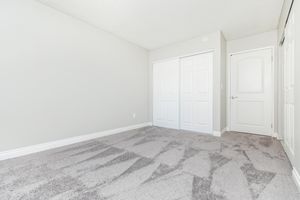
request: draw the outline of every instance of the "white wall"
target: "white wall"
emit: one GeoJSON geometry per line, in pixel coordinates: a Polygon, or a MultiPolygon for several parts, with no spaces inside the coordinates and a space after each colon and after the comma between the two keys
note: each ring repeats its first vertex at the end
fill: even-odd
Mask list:
{"type": "MultiPolygon", "coordinates": [[[[274,100],[274,128],[276,133],[277,131],[277,124],[278,112],[277,114],[278,96],[277,92],[278,84],[277,86],[278,80],[278,75],[277,54],[277,48],[278,44],[277,39],[278,33],[276,29],[272,31],[255,35],[248,37],[235,40],[227,41],[227,55],[228,53],[227,62],[227,69],[231,68],[230,67],[230,54],[231,54],[243,51],[268,47],[274,47],[274,100]]],[[[230,95],[230,90],[229,92],[230,86],[229,81],[227,81],[227,101],[227,108],[229,111],[230,95]]],[[[229,113],[228,111],[227,121],[228,125],[230,122],[230,118],[229,113]]],[[[229,76],[229,74],[226,75],[229,76]]]]}
{"type": "Polygon", "coordinates": [[[229,54],[247,50],[262,48],[270,46],[277,46],[277,30],[272,30],[274,31],[271,31],[243,38],[235,40],[227,41],[227,53],[229,54]]]}
{"type": "MultiPolygon", "coordinates": [[[[294,89],[295,101],[295,155],[289,155],[293,166],[300,174],[300,79],[296,77],[300,77],[300,26],[297,25],[300,24],[300,2],[296,0],[294,3],[293,9],[295,13],[295,37],[296,35],[295,42],[295,85],[294,89]]],[[[279,35],[278,33],[279,38],[280,40],[283,32],[286,19],[292,0],[286,0],[282,11],[279,26],[279,35]]],[[[282,60],[283,55],[281,52],[279,55],[282,60]]],[[[283,125],[283,120],[282,120],[278,122],[283,125]]],[[[282,96],[280,97],[283,97],[283,93],[282,91],[282,96]]],[[[280,106],[283,107],[282,103],[280,106]]],[[[280,67],[282,68],[282,64],[280,67]]],[[[280,89],[283,90],[283,88],[280,89]]]]}
{"type": "Polygon", "coordinates": [[[173,57],[177,57],[204,51],[214,50],[214,93],[213,111],[214,119],[213,118],[214,124],[214,131],[220,131],[221,129],[221,70],[221,46],[220,42],[221,38],[221,32],[219,31],[205,36],[199,37],[193,39],[178,43],[165,47],[156,50],[150,51],[149,65],[150,65],[149,69],[150,77],[150,90],[149,88],[150,93],[149,97],[150,101],[149,110],[150,110],[149,114],[149,118],[152,119],[152,66],[153,62],[161,60],[168,59],[173,57]]]}
{"type": "Polygon", "coordinates": [[[281,15],[279,20],[278,29],[278,39],[280,40],[284,30],[286,21],[288,14],[289,10],[293,0],[284,0],[284,3],[282,8],[281,15]]]}
{"type": "Polygon", "coordinates": [[[33,0],[1,0],[0,5],[0,83],[0,151],[86,134],[94,132],[136,124],[148,121],[148,52],[143,49],[109,34],[98,30],[68,16],[60,13],[33,0]],[[132,113],[136,113],[136,119],[132,118],[132,113]]]}
{"type": "Polygon", "coordinates": [[[226,88],[227,80],[227,42],[224,37],[222,33],[221,36],[220,46],[221,52],[221,130],[224,131],[224,129],[227,129],[227,92],[226,88]]]}

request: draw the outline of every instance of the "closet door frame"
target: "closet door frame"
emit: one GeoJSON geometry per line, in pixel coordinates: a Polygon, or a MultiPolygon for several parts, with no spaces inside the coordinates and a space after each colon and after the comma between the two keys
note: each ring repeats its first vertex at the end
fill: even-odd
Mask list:
{"type": "MultiPolygon", "coordinates": [[[[179,56],[169,57],[164,59],[160,59],[152,62],[152,121],[154,121],[154,103],[155,99],[154,90],[154,83],[155,79],[154,74],[154,64],[168,61],[175,60],[177,59],[179,63],[181,58],[198,55],[201,54],[211,53],[213,58],[212,63],[212,111],[211,115],[212,121],[212,132],[209,134],[213,135],[214,129],[214,111],[215,97],[214,93],[215,85],[214,81],[215,55],[215,50],[213,49],[207,49],[209,50],[202,51],[198,51],[188,54],[181,55],[179,56]]],[[[178,118],[178,127],[180,127],[176,130],[181,130],[181,125],[180,121],[181,117],[181,96],[180,98],[181,90],[181,75],[179,72],[179,79],[178,104],[178,111],[179,109],[178,118]]],[[[179,69],[181,72],[181,67],[179,64],[179,69]]]]}

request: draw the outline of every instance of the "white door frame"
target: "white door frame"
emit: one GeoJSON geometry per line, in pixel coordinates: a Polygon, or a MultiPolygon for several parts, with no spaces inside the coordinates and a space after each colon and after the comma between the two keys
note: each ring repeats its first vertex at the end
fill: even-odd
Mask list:
{"type": "MultiPolygon", "coordinates": [[[[215,86],[214,83],[215,57],[215,50],[213,49],[207,49],[209,50],[201,51],[197,51],[192,53],[186,54],[179,56],[169,57],[164,59],[160,59],[152,62],[152,99],[152,122],[153,120],[153,114],[154,110],[153,106],[154,98],[154,94],[153,96],[154,89],[153,85],[154,85],[153,66],[156,63],[158,63],[175,59],[180,59],[186,57],[192,56],[200,54],[211,53],[213,54],[213,66],[212,72],[213,94],[213,98],[212,106],[213,104],[212,115],[212,136],[214,133],[214,124],[215,126],[214,117],[214,102],[215,104],[214,90],[215,86]]],[[[181,129],[180,119],[181,113],[181,100],[180,96],[181,92],[181,88],[179,87],[179,100],[178,104],[179,112],[178,118],[179,122],[179,129],[181,129]]],[[[179,75],[179,85],[181,84],[181,79],[179,75]]]]}
{"type": "Polygon", "coordinates": [[[251,49],[247,50],[240,51],[228,54],[227,65],[228,66],[227,71],[227,84],[226,88],[227,94],[227,130],[229,131],[233,130],[231,128],[231,59],[232,55],[242,54],[244,53],[253,52],[261,50],[271,50],[272,54],[271,68],[271,94],[272,96],[270,104],[271,104],[271,119],[272,125],[271,130],[272,132],[270,136],[275,137],[277,137],[277,134],[273,131],[275,130],[274,126],[275,120],[274,114],[275,114],[274,102],[275,96],[275,81],[275,68],[274,70],[275,62],[275,47],[273,46],[267,46],[267,47],[251,49]]]}

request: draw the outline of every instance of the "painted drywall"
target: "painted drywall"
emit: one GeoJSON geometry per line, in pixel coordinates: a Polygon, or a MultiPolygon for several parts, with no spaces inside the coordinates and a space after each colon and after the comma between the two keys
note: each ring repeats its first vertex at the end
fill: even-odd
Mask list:
{"type": "Polygon", "coordinates": [[[226,88],[227,76],[227,42],[225,39],[225,38],[221,32],[220,42],[221,56],[221,97],[221,119],[221,130],[224,131],[227,129],[227,92],[226,88]]]}
{"type": "Polygon", "coordinates": [[[214,127],[214,131],[221,131],[221,87],[221,46],[220,42],[221,38],[221,32],[220,31],[204,36],[195,38],[190,40],[178,43],[162,48],[156,50],[150,51],[149,62],[149,67],[150,81],[149,88],[150,86],[149,93],[149,99],[150,103],[149,108],[150,112],[149,113],[149,118],[152,119],[152,66],[154,62],[175,57],[178,57],[195,53],[203,52],[207,51],[214,50],[214,67],[213,71],[214,75],[214,92],[213,113],[214,117],[213,118],[214,127]]]}
{"type": "MultiPolygon", "coordinates": [[[[278,92],[277,94],[278,88],[278,68],[277,53],[278,39],[277,41],[278,34],[277,30],[273,30],[268,32],[267,32],[236,40],[227,41],[227,68],[230,68],[230,54],[254,49],[258,49],[268,47],[273,47],[274,49],[274,103],[274,131],[277,132],[278,128],[277,122],[278,116],[278,92]]],[[[227,82],[227,87],[228,91],[227,92],[228,96],[227,109],[229,109],[229,102],[230,104],[229,97],[230,93],[229,91],[230,85],[228,80],[227,82]]],[[[228,111],[227,122],[229,124],[230,117],[228,111]]],[[[229,76],[229,74],[226,75],[229,76]]]]}
{"type": "Polygon", "coordinates": [[[243,38],[240,39],[227,41],[227,53],[229,54],[247,50],[262,48],[272,46],[276,46],[277,44],[277,34],[278,36],[277,30],[273,30],[268,32],[258,34],[243,38]]]}
{"type": "MultiPolygon", "coordinates": [[[[292,164],[298,172],[299,174],[300,170],[300,80],[299,78],[295,78],[294,94],[295,100],[295,136],[294,140],[295,147],[295,151],[294,155],[289,154],[289,157],[292,163],[292,164]]],[[[295,14],[295,37],[296,35],[295,42],[295,77],[300,77],[300,26],[297,25],[300,24],[300,2],[298,1],[294,1],[293,9],[295,14]]],[[[282,12],[279,25],[279,35],[278,33],[279,38],[278,38],[280,41],[282,34],[283,36],[284,27],[288,12],[292,1],[290,0],[286,0],[282,12]]],[[[283,55],[281,52],[279,55],[282,59],[283,55]]],[[[283,125],[283,120],[282,120],[278,122],[283,125]]],[[[280,106],[284,107],[283,106],[282,103],[280,106]]]]}
{"type": "Polygon", "coordinates": [[[290,8],[291,4],[292,4],[293,0],[285,0],[283,5],[282,8],[280,17],[278,25],[278,39],[280,40],[282,36],[284,31],[285,25],[287,18],[290,8]]]}
{"type": "Polygon", "coordinates": [[[87,134],[141,123],[148,121],[148,51],[105,32],[101,31],[35,1],[31,0],[1,0],[0,5],[0,91],[1,95],[0,102],[0,151],[87,134]],[[136,119],[131,115],[136,112],[136,119]]]}
{"type": "Polygon", "coordinates": [[[110,0],[39,0],[63,11],[83,19],[88,22],[144,47],[153,50],[179,41],[183,41],[192,37],[204,35],[219,30],[223,31],[227,39],[235,39],[277,28],[277,26],[282,4],[284,0],[204,0],[139,0],[131,1],[123,0],[118,1],[110,0]]]}

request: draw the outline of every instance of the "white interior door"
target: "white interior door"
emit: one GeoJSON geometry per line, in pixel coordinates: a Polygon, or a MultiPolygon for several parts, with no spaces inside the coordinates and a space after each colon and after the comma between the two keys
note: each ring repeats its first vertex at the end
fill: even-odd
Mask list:
{"type": "Polygon", "coordinates": [[[182,129],[205,133],[213,133],[213,122],[212,118],[213,108],[213,53],[206,53],[182,58],[180,62],[181,75],[180,110],[180,128],[182,129]]]}
{"type": "Polygon", "coordinates": [[[264,50],[260,50],[237,54],[231,56],[231,130],[234,131],[268,135],[272,135],[272,68],[272,49],[266,49],[264,50]]]}
{"type": "Polygon", "coordinates": [[[153,125],[157,126],[169,128],[179,129],[179,60],[178,59],[156,63],[153,66],[153,125]]]}
{"type": "Polygon", "coordinates": [[[284,54],[284,142],[290,152],[290,153],[294,154],[294,86],[294,82],[295,55],[294,51],[295,45],[295,33],[294,28],[295,30],[294,12],[292,11],[289,18],[285,31],[284,54]]]}

